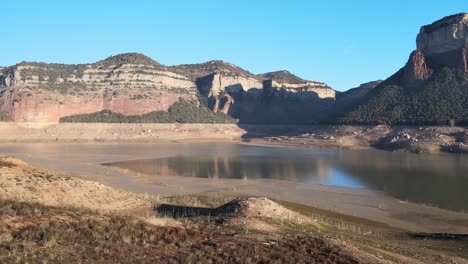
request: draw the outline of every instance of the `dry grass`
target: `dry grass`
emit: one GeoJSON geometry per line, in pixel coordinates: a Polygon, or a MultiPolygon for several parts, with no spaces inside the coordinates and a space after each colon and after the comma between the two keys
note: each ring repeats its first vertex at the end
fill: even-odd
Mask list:
{"type": "Polygon", "coordinates": [[[87,211],[49,207],[38,204],[24,203],[1,200],[0,205],[0,263],[30,262],[65,263],[351,263],[370,262],[363,258],[355,256],[338,246],[334,245],[326,240],[311,236],[289,237],[271,240],[242,235],[234,231],[220,231],[216,229],[201,230],[170,227],[157,227],[130,217],[115,215],[101,215],[87,211]]]}
{"type": "MultiPolygon", "coordinates": [[[[418,237],[408,233],[404,230],[357,217],[345,215],[330,211],[289,202],[272,200],[289,209],[300,213],[311,218],[321,228],[313,228],[307,225],[293,224],[282,224],[280,229],[273,233],[280,235],[308,235],[320,237],[355,247],[374,256],[379,256],[380,260],[400,263],[441,263],[462,262],[468,260],[468,239],[462,235],[462,239],[430,239],[431,235],[425,235],[426,239],[414,239],[418,237]]],[[[232,193],[203,193],[190,195],[166,197],[161,197],[159,201],[191,207],[216,208],[230,200],[238,198],[245,198],[245,195],[232,193]]],[[[254,230],[245,225],[230,226],[237,231],[246,234],[264,235],[269,233],[261,230],[254,230]]],[[[206,227],[208,222],[216,222],[217,219],[211,215],[207,218],[199,217],[186,222],[192,225],[206,227]]],[[[278,222],[270,221],[271,225],[278,225],[278,222]]],[[[179,215],[177,219],[182,219],[185,215],[179,215]]]]}

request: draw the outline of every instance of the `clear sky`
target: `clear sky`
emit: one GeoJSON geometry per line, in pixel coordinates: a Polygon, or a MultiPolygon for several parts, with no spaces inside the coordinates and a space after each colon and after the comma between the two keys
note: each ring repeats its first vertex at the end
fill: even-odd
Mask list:
{"type": "Polygon", "coordinates": [[[305,79],[323,81],[338,90],[346,90],[361,83],[378,79],[384,79],[404,65],[411,51],[415,49],[415,39],[420,27],[448,15],[461,12],[468,12],[468,0],[352,0],[302,1],[224,0],[118,1],[61,0],[57,1],[45,0],[37,1],[16,0],[2,2],[0,16],[2,22],[0,47],[2,51],[0,65],[7,66],[23,61],[33,61],[67,63],[84,63],[95,62],[111,55],[127,52],[141,52],[163,64],[170,65],[201,62],[218,59],[233,63],[254,73],[258,73],[286,69],[305,79]]]}

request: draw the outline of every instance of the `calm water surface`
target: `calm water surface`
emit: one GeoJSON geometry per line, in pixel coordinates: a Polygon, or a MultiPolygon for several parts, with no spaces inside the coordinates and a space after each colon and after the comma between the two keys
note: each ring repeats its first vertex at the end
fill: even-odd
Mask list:
{"type": "Polygon", "coordinates": [[[201,147],[185,148],[180,153],[167,157],[119,162],[107,164],[151,175],[173,175],[191,177],[245,179],[268,179],[294,181],[302,182],[306,184],[319,184],[357,188],[366,188],[385,192],[400,199],[429,204],[453,210],[468,210],[468,156],[444,154],[438,155],[418,155],[407,153],[395,153],[373,150],[333,150],[262,147],[236,145],[224,146],[214,145],[201,147]]]}
{"type": "Polygon", "coordinates": [[[381,191],[400,199],[429,204],[452,210],[468,210],[468,156],[451,154],[431,155],[418,155],[407,153],[395,153],[373,150],[336,150],[268,147],[249,146],[234,144],[123,144],[50,144],[45,147],[39,144],[0,146],[0,153],[28,152],[32,155],[58,156],[63,159],[73,160],[80,155],[89,155],[91,160],[104,162],[104,165],[124,168],[156,177],[159,175],[209,178],[252,179],[268,179],[300,182],[306,184],[319,184],[357,188],[365,188],[381,191]],[[105,162],[111,160],[118,162],[105,162]]]}

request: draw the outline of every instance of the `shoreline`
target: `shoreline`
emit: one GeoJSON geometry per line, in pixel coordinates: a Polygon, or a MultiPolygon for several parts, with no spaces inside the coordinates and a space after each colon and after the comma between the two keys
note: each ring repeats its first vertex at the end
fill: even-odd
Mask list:
{"type": "Polygon", "coordinates": [[[254,145],[271,146],[286,146],[310,148],[357,149],[377,149],[389,151],[405,151],[418,154],[431,153],[445,153],[468,154],[468,128],[460,127],[435,126],[420,127],[398,126],[383,126],[316,125],[306,126],[282,125],[207,124],[162,124],[146,123],[142,124],[98,123],[22,123],[0,122],[0,143],[24,143],[69,142],[142,143],[191,142],[231,142],[254,145]]]}
{"type": "MultiPolygon", "coordinates": [[[[107,162],[154,157],[154,153],[142,151],[141,144],[124,144],[132,146],[126,154],[118,153],[115,148],[119,148],[119,143],[113,142],[105,145],[111,146],[110,150],[99,153],[77,152],[73,147],[79,146],[79,143],[68,143],[71,152],[65,156],[50,149],[45,155],[38,155],[34,153],[7,152],[3,149],[2,154],[21,159],[36,167],[65,174],[84,178],[103,183],[112,187],[138,194],[161,197],[180,195],[186,195],[209,192],[236,193],[245,195],[262,196],[299,204],[382,223],[398,228],[418,232],[457,233],[468,233],[468,214],[399,200],[380,192],[372,191],[368,189],[357,189],[295,182],[261,179],[238,180],[232,179],[211,179],[171,176],[163,176],[153,177],[118,168],[106,167],[99,164],[107,162]]],[[[92,142],[87,146],[94,146],[92,142]]]]}

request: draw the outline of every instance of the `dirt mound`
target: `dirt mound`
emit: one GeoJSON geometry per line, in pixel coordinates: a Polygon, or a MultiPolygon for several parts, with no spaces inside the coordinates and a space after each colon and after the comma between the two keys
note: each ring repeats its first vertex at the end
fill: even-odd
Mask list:
{"type": "Polygon", "coordinates": [[[218,208],[217,209],[220,214],[230,215],[232,217],[243,217],[247,218],[251,217],[264,218],[268,218],[274,221],[287,223],[294,224],[311,224],[313,221],[309,218],[291,210],[267,198],[263,197],[252,197],[248,198],[244,198],[236,199],[218,208]]]}
{"type": "Polygon", "coordinates": [[[210,208],[183,206],[167,204],[163,204],[155,206],[155,211],[161,215],[176,218],[210,217],[219,224],[234,226],[241,226],[246,228],[264,231],[280,231],[284,225],[308,225],[319,226],[312,219],[286,208],[267,198],[263,197],[250,197],[248,198],[241,198],[235,199],[217,208],[210,208]]]}
{"type": "Polygon", "coordinates": [[[62,175],[55,173],[42,170],[35,168],[26,163],[16,159],[3,156],[0,156],[0,199],[11,200],[26,202],[34,202],[46,205],[55,206],[64,206],[81,207],[108,212],[111,211],[131,211],[140,210],[144,208],[150,208],[150,203],[138,198],[136,195],[117,190],[99,183],[79,178],[62,175]]]}

